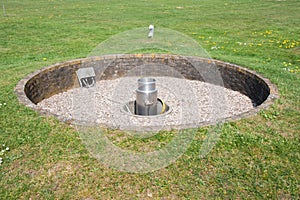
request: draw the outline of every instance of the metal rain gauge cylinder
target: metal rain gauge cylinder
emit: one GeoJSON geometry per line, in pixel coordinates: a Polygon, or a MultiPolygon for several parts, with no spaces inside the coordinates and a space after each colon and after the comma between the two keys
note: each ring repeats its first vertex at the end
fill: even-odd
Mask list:
{"type": "Polygon", "coordinates": [[[136,95],[135,114],[138,115],[142,115],[146,116],[153,115],[157,115],[157,98],[156,79],[152,78],[145,77],[143,78],[138,79],[138,88],[136,91],[136,95]]]}

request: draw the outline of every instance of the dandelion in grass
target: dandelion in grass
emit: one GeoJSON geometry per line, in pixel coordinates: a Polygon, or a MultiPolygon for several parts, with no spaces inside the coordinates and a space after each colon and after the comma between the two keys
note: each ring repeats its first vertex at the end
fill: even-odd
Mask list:
{"type": "Polygon", "coordinates": [[[265,34],[269,35],[273,33],[272,32],[271,30],[267,30],[266,29],[265,34]]]}

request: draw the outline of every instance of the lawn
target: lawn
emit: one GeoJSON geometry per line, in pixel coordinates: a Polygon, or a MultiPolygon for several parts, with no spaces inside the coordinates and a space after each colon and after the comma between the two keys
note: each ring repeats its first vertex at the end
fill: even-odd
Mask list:
{"type": "MultiPolygon", "coordinates": [[[[188,199],[300,199],[300,193],[300,49],[300,0],[188,0],[184,1],[174,0],[159,1],[89,0],[42,0],[30,1],[2,0],[3,8],[0,17],[0,178],[0,199],[188,199]],[[196,129],[196,135],[186,152],[172,164],[156,171],[144,173],[133,173],[123,172],[110,168],[91,156],[83,143],[77,130],[51,117],[45,117],[19,103],[14,89],[19,80],[31,72],[55,63],[73,59],[86,57],[98,44],[114,35],[131,29],[150,26],[149,24],[178,31],[194,39],[214,58],[241,65],[256,71],[268,79],[278,87],[280,98],[269,108],[249,118],[223,124],[214,148],[204,157],[199,157],[199,150],[213,127],[204,127],[196,129]]],[[[164,132],[145,140],[124,136],[123,132],[113,131],[111,138],[120,147],[138,150],[143,146],[157,147],[168,142],[173,132],[164,132]]]]}

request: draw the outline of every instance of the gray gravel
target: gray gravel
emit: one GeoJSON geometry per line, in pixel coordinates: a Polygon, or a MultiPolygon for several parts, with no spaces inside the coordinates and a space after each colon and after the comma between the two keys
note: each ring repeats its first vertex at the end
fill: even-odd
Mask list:
{"type": "Polygon", "coordinates": [[[94,88],[76,88],[63,93],[57,94],[43,101],[36,105],[38,109],[44,110],[56,115],[66,120],[71,120],[75,123],[95,123],[106,127],[124,130],[151,131],[158,131],[162,129],[168,130],[173,128],[194,127],[204,124],[213,123],[222,119],[235,116],[253,109],[252,101],[246,96],[238,92],[203,82],[169,77],[154,77],[156,80],[159,98],[164,100],[171,107],[171,112],[153,117],[136,116],[125,112],[121,109],[127,102],[135,100],[135,90],[137,87],[137,79],[140,77],[124,77],[114,80],[105,80],[97,82],[94,88]]]}

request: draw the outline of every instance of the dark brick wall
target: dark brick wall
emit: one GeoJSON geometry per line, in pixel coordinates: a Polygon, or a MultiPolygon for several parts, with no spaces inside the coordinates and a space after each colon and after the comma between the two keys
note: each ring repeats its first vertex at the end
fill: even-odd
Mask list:
{"type": "MultiPolygon", "coordinates": [[[[124,76],[128,76],[141,75],[135,73],[134,69],[141,66],[145,75],[149,74],[152,76],[167,76],[171,74],[175,77],[183,77],[187,79],[207,82],[225,87],[242,93],[248,96],[252,100],[254,105],[257,106],[261,104],[267,99],[270,94],[270,86],[269,81],[263,78],[259,75],[251,71],[236,65],[220,61],[200,58],[196,57],[189,57],[170,55],[148,55],[136,54],[134,55],[112,55],[100,57],[95,57],[75,60],[57,64],[38,71],[28,77],[24,86],[18,86],[17,90],[24,88],[25,95],[35,104],[53,95],[70,89],[75,87],[79,87],[76,72],[79,68],[90,67],[94,67],[96,75],[96,81],[102,80],[113,79],[124,76]],[[156,66],[164,66],[155,68],[151,67],[147,68],[148,65],[156,66]],[[168,70],[164,70],[167,66],[168,70]]],[[[20,96],[22,92],[17,92],[20,96]]]]}

